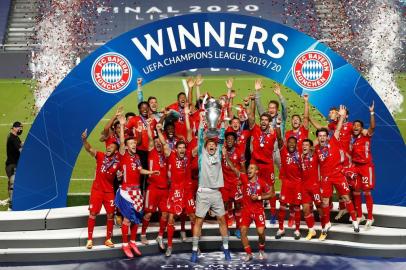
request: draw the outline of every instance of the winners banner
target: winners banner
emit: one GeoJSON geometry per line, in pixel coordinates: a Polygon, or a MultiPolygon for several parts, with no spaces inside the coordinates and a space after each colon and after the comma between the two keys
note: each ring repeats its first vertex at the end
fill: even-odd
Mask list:
{"type": "Polygon", "coordinates": [[[377,204],[402,205],[406,207],[406,147],[392,116],[377,94],[357,70],[327,46],[298,31],[278,23],[254,17],[222,13],[200,14],[179,16],[154,22],[134,29],[114,39],[95,51],[70,72],[51,95],[39,113],[29,133],[18,165],[14,189],[13,210],[43,209],[66,206],[67,192],[72,171],[79,153],[82,147],[81,134],[85,129],[92,130],[104,115],[118,102],[137,88],[137,77],[142,77],[145,83],[176,72],[194,68],[229,68],[242,70],[270,78],[292,89],[299,95],[308,93],[312,104],[324,115],[328,114],[329,108],[343,104],[347,106],[350,112],[350,120],[361,119],[369,121],[368,105],[375,101],[376,129],[372,142],[372,149],[376,173],[376,187],[374,193],[374,199],[377,204]]]}

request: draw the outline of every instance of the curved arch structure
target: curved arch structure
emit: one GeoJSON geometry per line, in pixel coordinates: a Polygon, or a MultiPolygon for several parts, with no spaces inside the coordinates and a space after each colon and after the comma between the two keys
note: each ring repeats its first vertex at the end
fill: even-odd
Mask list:
{"type": "Polygon", "coordinates": [[[369,119],[368,105],[374,100],[377,126],[373,141],[373,153],[376,166],[377,186],[374,194],[376,204],[406,205],[406,147],[392,116],[377,94],[362,76],[346,61],[327,46],[304,34],[286,26],[274,22],[253,17],[222,13],[212,14],[201,13],[176,17],[148,24],[130,31],[118,37],[96,50],[70,72],[51,95],[38,115],[28,135],[18,166],[13,201],[13,210],[45,209],[66,206],[66,198],[71,174],[82,145],[80,135],[85,128],[92,130],[107,111],[136,88],[136,77],[142,77],[146,83],[172,73],[192,68],[204,68],[211,67],[240,69],[270,78],[292,89],[300,95],[311,90],[310,101],[326,116],[330,107],[345,103],[351,112],[350,119],[369,119]],[[112,65],[101,62],[98,68],[95,60],[104,54],[113,57],[112,53],[118,54],[127,59],[130,66],[126,67],[126,61],[112,58],[105,60],[112,65]],[[231,58],[231,53],[245,55],[245,60],[231,58]],[[296,58],[303,53],[304,57],[296,58]]]}

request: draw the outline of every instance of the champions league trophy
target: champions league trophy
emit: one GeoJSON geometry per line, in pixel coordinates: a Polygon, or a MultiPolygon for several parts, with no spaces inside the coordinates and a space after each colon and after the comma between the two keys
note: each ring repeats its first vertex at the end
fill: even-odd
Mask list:
{"type": "Polygon", "coordinates": [[[205,113],[206,121],[208,126],[207,137],[209,138],[213,138],[218,136],[219,134],[217,127],[218,123],[221,113],[221,107],[220,103],[216,100],[212,98],[210,98],[205,105],[206,115],[205,113]]]}

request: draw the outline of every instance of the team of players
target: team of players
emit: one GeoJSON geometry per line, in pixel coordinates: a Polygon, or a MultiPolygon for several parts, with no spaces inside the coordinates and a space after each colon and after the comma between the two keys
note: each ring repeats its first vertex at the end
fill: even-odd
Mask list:
{"type": "MultiPolygon", "coordinates": [[[[371,191],[374,187],[374,168],[371,155],[371,138],[375,125],[373,103],[370,109],[370,127],[366,130],[362,121],[348,122],[348,112],[344,106],[331,109],[329,116],[330,124],[324,128],[310,118],[308,96],[304,96],[305,108],[303,120],[298,114],[291,117],[292,129],[283,133],[286,117],[286,103],[277,85],[274,91],[282,105],[282,118],[278,113],[279,101],[270,100],[266,113],[260,106],[260,92],[263,87],[261,80],[255,81],[255,93],[244,99],[244,104],[237,106],[238,115],[233,117],[232,104],[236,92],[232,90],[233,82],[230,78],[226,83],[228,90],[226,95],[219,97],[224,109],[220,119],[226,125],[225,142],[223,150],[222,168],[224,177],[224,187],[220,189],[227,212],[226,216],[230,227],[236,220],[236,236],[240,238],[247,254],[245,261],[253,258],[247,236],[248,228],[254,220],[259,238],[259,258],[264,258],[265,238],[265,222],[264,201],[270,201],[271,223],[278,219],[279,228],[274,238],[279,239],[285,235],[284,222],[286,211],[290,212],[289,225],[295,224],[294,239],[300,239],[301,207],[308,229],[307,241],[315,237],[313,206],[318,210],[322,227],[320,240],[324,240],[331,226],[330,219],[331,199],[334,187],[351,218],[355,232],[359,232],[359,224],[362,220],[361,193],[365,196],[368,213],[366,229],[373,224],[373,203],[371,191]],[[276,216],[276,206],[274,163],[280,168],[281,191],[279,197],[279,212],[276,216]],[[317,128],[315,142],[309,139],[309,121],[317,128]],[[257,108],[260,113],[259,124],[254,123],[257,108]]],[[[197,133],[205,100],[210,95],[200,96],[200,87],[204,79],[199,77],[187,79],[188,95],[179,92],[176,102],[159,113],[156,97],[150,97],[147,102],[143,101],[142,80],[138,79],[139,116],[128,112],[124,118],[121,107],[104,129],[101,139],[106,145],[106,153],[95,151],[87,141],[86,131],[81,135],[85,149],[97,159],[96,175],[91,192],[89,209],[87,249],[93,247],[92,237],[96,216],[104,205],[107,215],[107,231],[105,245],[113,248],[112,235],[114,210],[124,217],[121,225],[124,253],[129,257],[141,254],[135,242],[138,226],[142,223],[141,242],[148,245],[146,233],[152,213],[159,211],[160,217],[160,227],[156,241],[161,249],[165,249],[163,234],[167,231],[167,256],[171,256],[175,218],[188,216],[193,229],[195,218],[195,196],[198,185],[199,168],[197,153],[198,146],[197,133]],[[196,106],[192,106],[194,88],[197,96],[196,106]]]]}

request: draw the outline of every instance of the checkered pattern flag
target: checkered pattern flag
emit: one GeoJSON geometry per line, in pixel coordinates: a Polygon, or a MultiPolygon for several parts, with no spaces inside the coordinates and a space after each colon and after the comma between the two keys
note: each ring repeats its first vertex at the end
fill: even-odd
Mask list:
{"type": "Polygon", "coordinates": [[[302,68],[302,72],[305,78],[311,80],[316,80],[320,78],[322,76],[323,72],[323,68],[322,64],[318,61],[312,60],[306,61],[302,68]]]}
{"type": "Polygon", "coordinates": [[[140,189],[134,189],[136,190],[132,190],[128,191],[128,194],[132,201],[134,208],[137,212],[141,212],[143,209],[143,197],[140,189]]]}

